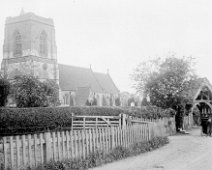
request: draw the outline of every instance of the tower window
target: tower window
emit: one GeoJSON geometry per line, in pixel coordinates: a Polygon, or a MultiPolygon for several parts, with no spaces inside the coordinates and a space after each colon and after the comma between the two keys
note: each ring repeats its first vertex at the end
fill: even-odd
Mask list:
{"type": "Polygon", "coordinates": [[[43,31],[40,36],[40,55],[43,56],[47,56],[47,36],[45,32],[43,31]]]}
{"type": "Polygon", "coordinates": [[[22,42],[21,39],[22,41],[21,34],[18,32],[16,32],[14,38],[14,56],[17,57],[22,55],[22,42]]]}

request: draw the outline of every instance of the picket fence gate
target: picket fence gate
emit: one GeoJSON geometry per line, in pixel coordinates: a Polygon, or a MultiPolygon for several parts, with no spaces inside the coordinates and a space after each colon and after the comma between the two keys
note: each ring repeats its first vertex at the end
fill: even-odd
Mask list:
{"type": "Polygon", "coordinates": [[[89,156],[89,155],[98,151],[101,151],[105,154],[109,152],[113,149],[118,146],[128,147],[133,144],[139,142],[144,141],[148,141],[157,136],[165,136],[169,135],[166,129],[164,124],[164,120],[154,122],[141,122],[127,126],[123,127],[108,127],[88,129],[78,130],[73,130],[41,133],[32,135],[11,136],[7,137],[3,137],[3,143],[0,145],[3,149],[3,169],[9,168],[13,170],[18,170],[27,169],[27,167],[35,167],[39,165],[45,164],[51,160],[58,161],[69,159],[78,158],[85,158],[89,156]]]}

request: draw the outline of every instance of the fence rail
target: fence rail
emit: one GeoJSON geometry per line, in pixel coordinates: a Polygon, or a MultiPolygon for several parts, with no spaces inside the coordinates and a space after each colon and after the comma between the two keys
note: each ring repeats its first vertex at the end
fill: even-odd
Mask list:
{"type": "Polygon", "coordinates": [[[72,129],[78,130],[81,129],[87,129],[101,127],[118,126],[116,127],[120,126],[121,120],[121,113],[120,116],[78,116],[77,114],[75,117],[73,113],[72,125],[72,129]]]}

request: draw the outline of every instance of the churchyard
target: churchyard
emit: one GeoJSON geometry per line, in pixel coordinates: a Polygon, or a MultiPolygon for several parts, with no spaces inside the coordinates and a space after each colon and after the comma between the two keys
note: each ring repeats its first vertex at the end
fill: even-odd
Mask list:
{"type": "MultiPolygon", "coordinates": [[[[107,73],[95,72],[92,68],[80,67],[58,63],[55,30],[53,19],[39,16],[31,12],[26,13],[22,10],[19,16],[6,18],[3,54],[0,73],[0,170],[85,170],[133,156],[141,156],[147,151],[155,160],[146,157],[142,159],[145,163],[140,168],[165,168],[161,165],[156,164],[163,162],[166,167],[174,169],[173,165],[177,162],[182,169],[193,168],[180,163],[184,161],[175,155],[181,149],[177,147],[181,146],[188,163],[192,149],[197,157],[198,149],[202,151],[201,147],[194,145],[201,141],[196,134],[197,130],[191,131],[190,137],[185,137],[186,131],[194,125],[202,125],[201,133],[207,136],[211,135],[212,102],[212,86],[207,78],[201,78],[196,75],[193,66],[194,59],[190,57],[178,57],[172,54],[163,58],[145,59],[132,70],[131,78],[136,95],[120,91],[114,82],[108,69],[107,73]],[[165,145],[164,154],[159,151],[149,152],[165,145]],[[191,146],[195,147],[194,151],[184,140],[191,141],[191,146]],[[171,162],[173,157],[172,164],[166,162],[165,158],[171,162]],[[173,154],[172,158],[168,155],[173,154]]],[[[122,166],[115,166],[109,169],[127,168],[122,166]]],[[[98,55],[99,63],[105,64],[98,55]]],[[[119,78],[126,74],[119,72],[119,78]]],[[[209,147],[208,140],[204,140],[205,144],[209,147]]],[[[129,168],[136,169],[135,165],[129,168]]],[[[74,61],[71,57],[70,64],[74,61]]],[[[209,155],[205,154],[204,159],[209,155]]],[[[199,157],[194,158],[199,160],[199,157]]]]}

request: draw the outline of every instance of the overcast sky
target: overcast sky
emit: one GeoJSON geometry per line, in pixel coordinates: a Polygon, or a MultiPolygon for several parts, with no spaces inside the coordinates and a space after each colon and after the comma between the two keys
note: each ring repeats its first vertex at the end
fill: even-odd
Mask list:
{"type": "Polygon", "coordinates": [[[27,12],[33,12],[38,15],[53,18],[56,31],[56,41],[58,53],[57,54],[59,63],[87,67],[91,64],[94,71],[105,72],[109,69],[110,74],[118,88],[122,91],[129,91],[133,92],[132,83],[129,76],[138,63],[149,58],[167,56],[168,53],[173,52],[180,56],[192,56],[196,58],[197,64],[196,68],[199,75],[206,77],[212,82],[212,0],[116,0],[1,0],[0,9],[0,61],[2,60],[4,32],[4,26],[6,17],[19,15],[22,8],[27,12]]]}

